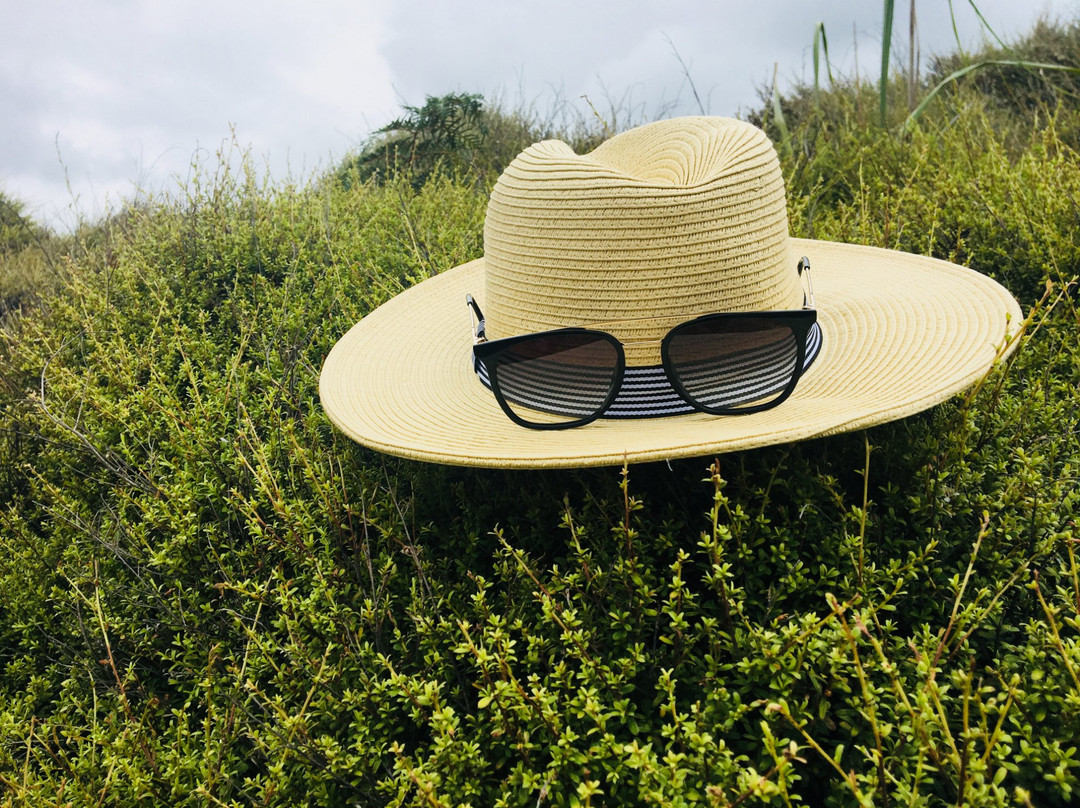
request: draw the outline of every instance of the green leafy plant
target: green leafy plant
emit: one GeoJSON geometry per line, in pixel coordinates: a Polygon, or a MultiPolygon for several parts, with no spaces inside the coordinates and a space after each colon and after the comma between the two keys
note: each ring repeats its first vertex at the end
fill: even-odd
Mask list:
{"type": "MultiPolygon", "coordinates": [[[[481,254],[485,193],[473,176],[434,171],[421,183],[406,171],[374,182],[274,184],[232,154],[195,172],[188,186],[81,231],[67,246],[64,268],[25,313],[0,324],[0,805],[289,805],[430,806],[1069,805],[1080,787],[1080,602],[1076,518],[1080,500],[1080,355],[1077,287],[1080,112],[1066,103],[1006,116],[965,83],[941,93],[904,140],[859,118],[860,89],[840,82],[779,98],[793,149],[784,159],[792,233],[932,254],[994,275],[1030,312],[1018,350],[962,395],[925,413],[868,430],[712,458],[589,470],[517,472],[440,467],[387,457],[354,444],[332,428],[317,401],[320,362],[343,332],[402,289],[481,254]]],[[[504,143],[537,122],[506,114],[504,143]]]]}
{"type": "Polygon", "coordinates": [[[0,321],[18,311],[51,284],[56,272],[54,253],[58,252],[53,235],[26,215],[24,204],[0,191],[0,305],[0,321]]]}
{"type": "Polygon", "coordinates": [[[440,165],[450,168],[468,166],[473,152],[481,145],[486,134],[483,113],[483,98],[478,94],[459,93],[438,97],[428,96],[423,106],[402,106],[405,114],[376,131],[371,142],[348,169],[360,171],[361,175],[407,172],[421,182],[440,165]]]}
{"type": "MultiPolygon", "coordinates": [[[[952,0],[948,1],[957,43],[957,52],[949,57],[937,59],[931,72],[931,83],[924,88],[919,87],[914,37],[915,3],[910,4],[912,16],[910,66],[907,77],[908,113],[900,129],[903,134],[909,133],[938,95],[966,76],[991,71],[1010,71],[1010,92],[1014,92],[1018,73],[1041,84],[1047,72],[1080,76],[1080,68],[1075,66],[1075,52],[1053,52],[1056,62],[1049,61],[1045,41],[1060,36],[1060,30],[1041,22],[1032,37],[1014,47],[1006,46],[993,30],[973,0],[968,1],[984,29],[992,35],[998,45],[998,51],[984,58],[970,60],[963,51],[956,23],[952,0]],[[1025,58],[1024,52],[1040,53],[1043,58],[1025,58]],[[917,94],[923,89],[921,100],[917,94]]],[[[895,0],[882,0],[883,20],[881,63],[877,87],[878,119],[882,128],[889,125],[889,101],[892,83],[892,54],[895,0]]],[[[823,56],[831,84],[832,80],[824,23],[815,24],[812,47],[814,70],[814,105],[816,113],[820,116],[820,64],[823,56]]],[[[787,125],[773,78],[772,113],[778,129],[786,130],[787,125]]],[[[780,141],[785,144],[788,139],[782,136],[780,141]]]]}

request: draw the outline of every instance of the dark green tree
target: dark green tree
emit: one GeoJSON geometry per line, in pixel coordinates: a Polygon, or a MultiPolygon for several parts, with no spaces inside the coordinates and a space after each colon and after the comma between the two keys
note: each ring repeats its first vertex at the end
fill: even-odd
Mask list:
{"type": "Polygon", "coordinates": [[[362,181],[371,177],[382,178],[401,171],[408,171],[418,187],[438,169],[459,170],[472,168],[487,133],[482,95],[469,93],[427,96],[423,106],[402,105],[404,114],[376,131],[358,156],[345,162],[338,171],[338,177],[347,186],[358,179],[362,181]]]}

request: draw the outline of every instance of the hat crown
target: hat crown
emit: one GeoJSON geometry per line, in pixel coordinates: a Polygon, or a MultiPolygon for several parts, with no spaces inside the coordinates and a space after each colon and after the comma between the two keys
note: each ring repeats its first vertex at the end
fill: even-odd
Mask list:
{"type": "Polygon", "coordinates": [[[794,255],[789,241],[784,182],[775,150],[762,131],[747,123],[727,118],[679,118],[643,126],[612,138],[587,155],[579,155],[561,141],[545,141],[527,148],[507,167],[492,191],[484,228],[486,276],[484,302],[488,335],[493,338],[598,322],[627,345],[628,365],[659,364],[659,340],[675,323],[711,312],[792,309],[803,304],[794,255]]]}

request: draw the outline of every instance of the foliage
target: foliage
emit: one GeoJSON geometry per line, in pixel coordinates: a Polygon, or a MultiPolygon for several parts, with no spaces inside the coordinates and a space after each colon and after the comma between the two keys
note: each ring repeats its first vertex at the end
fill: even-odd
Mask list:
{"type": "Polygon", "coordinates": [[[819,94],[821,114],[789,117],[792,154],[784,160],[793,233],[931,253],[994,275],[1034,311],[1020,350],[966,394],[921,415],[861,432],[723,456],[613,469],[513,473],[433,466],[385,457],[353,444],[333,429],[318,405],[318,368],[332,344],[358,319],[407,286],[480,254],[485,195],[472,176],[388,174],[379,182],[261,185],[245,167],[197,171],[183,196],[146,203],[81,234],[35,311],[4,322],[0,343],[0,805],[388,805],[403,806],[1070,805],[1080,784],[1080,589],[1076,521],[1080,467],[1080,317],[1075,284],[1080,156],[1071,143],[1080,112],[1068,103],[1005,121],[968,86],[942,97],[905,140],[873,126],[874,94],[841,87],[819,94]]]}
{"type": "MultiPolygon", "coordinates": [[[[973,75],[969,81],[988,105],[1010,114],[1029,115],[1043,107],[1053,109],[1062,104],[1075,105],[1080,97],[1080,76],[1073,72],[1030,70],[1004,64],[993,70],[985,70],[973,75]]],[[[1044,19],[1037,22],[1033,30],[1009,46],[989,46],[978,55],[980,59],[988,61],[1018,60],[1035,63],[1048,63],[1075,67],[1080,64],[1080,22],[1052,23],[1044,19]]],[[[953,53],[934,58],[926,81],[929,86],[936,85],[971,61],[965,54],[953,53]]]]}
{"type": "MultiPolygon", "coordinates": [[[[760,91],[763,108],[749,116],[755,124],[772,127],[782,153],[789,158],[791,148],[789,130],[809,125],[821,128],[835,122],[839,111],[848,125],[855,119],[862,128],[871,118],[872,105],[877,104],[877,122],[883,127],[907,135],[939,98],[975,90],[974,95],[993,117],[997,126],[1007,126],[1010,119],[1019,118],[1022,128],[1031,122],[1031,116],[1051,111],[1063,104],[1076,104],[1080,80],[1080,23],[1053,23],[1041,18],[1029,33],[1010,46],[1001,41],[985,21],[975,2],[970,2],[985,30],[998,42],[973,55],[960,51],[932,57],[930,71],[920,80],[914,71],[903,77],[892,74],[890,58],[895,2],[883,0],[884,24],[881,70],[876,89],[855,79],[837,80],[832,75],[824,24],[815,25],[812,44],[813,84],[798,84],[783,98],[774,80],[770,89],[760,91]],[[822,62],[831,88],[840,92],[822,94],[822,62]]],[[[1077,146],[1075,135],[1069,135],[1066,142],[1077,146]]],[[[950,98],[943,103],[953,105],[956,99],[950,98]]]]}
{"type": "Polygon", "coordinates": [[[0,191],[0,253],[7,255],[17,252],[31,244],[39,234],[39,230],[24,212],[24,204],[0,191]]]}
{"type": "Polygon", "coordinates": [[[406,175],[417,188],[436,174],[469,176],[485,187],[494,181],[506,166],[525,148],[538,141],[551,138],[562,138],[580,153],[588,152],[622,124],[617,111],[613,111],[610,123],[596,116],[590,119],[559,102],[542,115],[533,107],[521,107],[508,111],[497,105],[486,105],[480,94],[449,94],[441,97],[428,96],[422,108],[403,104],[404,115],[376,131],[359,153],[345,159],[333,173],[334,180],[348,189],[356,183],[406,175]]]}
{"type": "Polygon", "coordinates": [[[21,308],[23,304],[36,297],[37,293],[49,284],[52,259],[51,234],[32,220],[25,212],[25,204],[0,191],[0,321],[21,308]]]}
{"type": "Polygon", "coordinates": [[[365,149],[339,169],[339,175],[346,186],[355,178],[362,180],[368,177],[408,172],[417,184],[421,184],[440,166],[459,169],[471,163],[473,154],[482,143],[486,134],[483,114],[482,95],[461,93],[438,97],[428,96],[423,107],[403,105],[405,114],[376,131],[365,149]]]}

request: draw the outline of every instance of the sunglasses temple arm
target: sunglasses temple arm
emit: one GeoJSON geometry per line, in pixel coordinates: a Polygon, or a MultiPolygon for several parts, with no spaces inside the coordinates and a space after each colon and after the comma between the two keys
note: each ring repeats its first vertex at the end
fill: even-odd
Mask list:
{"type": "Polygon", "coordinates": [[[477,320],[475,335],[477,342],[486,342],[485,318],[480,308],[471,294],[466,294],[466,303],[471,307],[477,320]]]}
{"type": "Polygon", "coordinates": [[[810,262],[808,257],[804,256],[798,261],[798,272],[801,278],[805,272],[807,287],[807,293],[804,294],[804,308],[816,308],[810,271],[810,262]]]}

